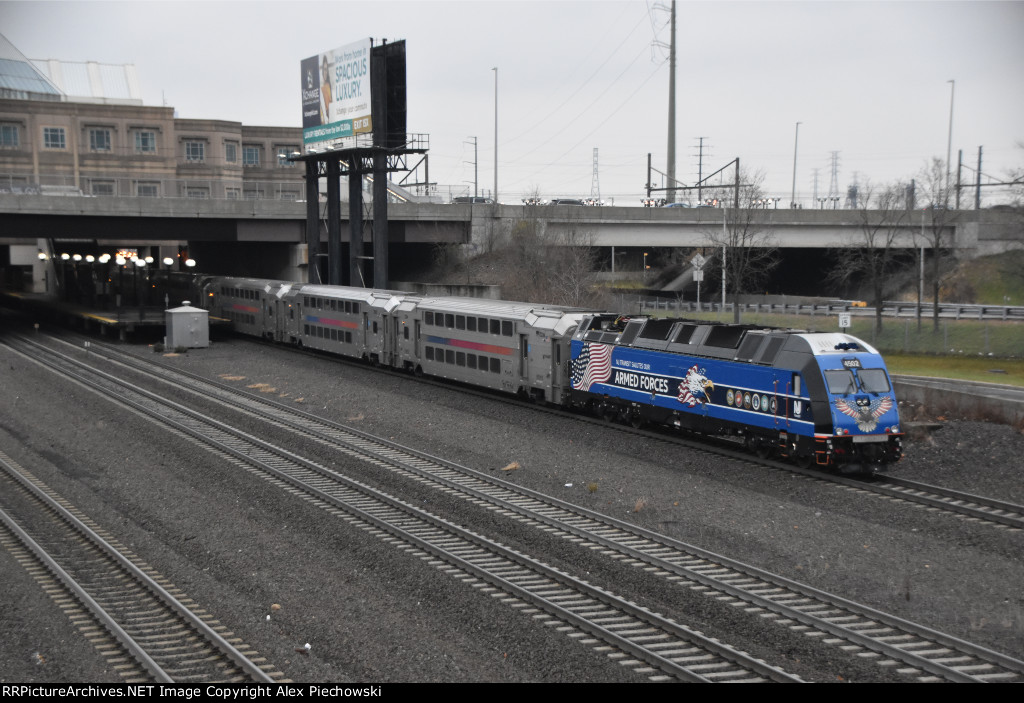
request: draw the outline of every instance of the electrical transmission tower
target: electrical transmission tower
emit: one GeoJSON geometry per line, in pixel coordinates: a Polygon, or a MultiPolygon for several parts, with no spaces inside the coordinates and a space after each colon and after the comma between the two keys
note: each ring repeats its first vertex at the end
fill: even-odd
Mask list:
{"type": "Polygon", "coordinates": [[[701,185],[703,181],[703,164],[705,152],[704,143],[706,137],[698,137],[698,177],[697,181],[698,185],[698,193],[697,200],[699,205],[703,201],[701,185]]]}
{"type": "Polygon", "coordinates": [[[601,198],[600,194],[599,175],[598,148],[594,146],[593,151],[593,163],[592,184],[590,197],[596,204],[600,203],[601,198]]]}
{"type": "Polygon", "coordinates": [[[849,209],[858,209],[859,205],[858,204],[859,188],[858,181],[858,172],[855,171],[853,175],[853,182],[847,189],[847,193],[846,200],[844,204],[844,208],[849,209]]]}
{"type": "Polygon", "coordinates": [[[831,177],[827,199],[835,210],[839,199],[838,180],[839,156],[838,150],[831,152],[831,177]]]}

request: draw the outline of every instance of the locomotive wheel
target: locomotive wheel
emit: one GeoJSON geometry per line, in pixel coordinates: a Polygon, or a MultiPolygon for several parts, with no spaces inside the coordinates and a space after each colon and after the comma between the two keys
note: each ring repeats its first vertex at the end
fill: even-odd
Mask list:
{"type": "Polygon", "coordinates": [[[798,455],[792,458],[795,465],[799,468],[804,469],[810,468],[814,459],[813,455],[808,454],[798,455]]]}

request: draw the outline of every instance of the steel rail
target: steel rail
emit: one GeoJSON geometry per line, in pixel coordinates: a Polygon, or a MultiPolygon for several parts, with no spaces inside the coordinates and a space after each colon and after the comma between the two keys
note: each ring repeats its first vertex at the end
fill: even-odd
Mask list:
{"type": "MultiPolygon", "coordinates": [[[[25,491],[42,504],[70,529],[96,548],[112,563],[136,583],[155,597],[216,649],[237,665],[241,671],[255,681],[265,683],[276,683],[273,679],[181,602],[95,531],[59,503],[37,480],[29,478],[25,469],[0,450],[0,468],[25,491]]],[[[9,526],[35,555],[103,622],[108,631],[129,650],[139,663],[158,681],[171,683],[175,680],[116,622],[112,616],[21,528],[11,521],[9,526]]]]}
{"type": "MultiPolygon", "coordinates": [[[[244,398],[248,404],[270,408],[270,417],[276,422],[285,422],[300,432],[328,443],[342,441],[350,448],[352,440],[338,437],[338,431],[364,439],[358,449],[381,461],[463,492],[497,507],[559,529],[663,570],[715,589],[816,629],[831,634],[949,680],[960,681],[978,681],[982,679],[934,661],[887,642],[895,637],[891,632],[872,637],[866,636],[854,628],[866,629],[863,623],[848,623],[851,612],[867,620],[867,629],[877,629],[879,623],[967,653],[1020,674],[1024,665],[1000,654],[870,608],[696,548],[480,473],[351,428],[329,422],[309,413],[239,391],[229,386],[191,374],[165,369],[165,382],[174,383],[189,379],[198,385],[192,392],[202,393],[204,388],[218,390],[222,397],[244,398]],[[442,470],[471,477],[476,481],[499,488],[506,493],[505,497],[467,485],[464,480],[454,480],[416,463],[428,461],[442,470]],[[792,601],[795,594],[814,603],[800,603],[798,607],[780,604],[780,600],[792,601]],[[287,417],[298,416],[325,429],[319,431],[287,417]],[[537,504],[528,507],[514,499],[525,494],[537,504]],[[610,526],[623,533],[612,538],[600,532],[610,526]],[[626,543],[639,537],[648,542],[642,549],[626,543]],[[780,587],[787,590],[767,596],[760,593],[780,587]],[[822,612],[823,604],[826,610],[839,607],[842,613],[822,612]],[[739,586],[732,585],[751,578],[757,581],[739,586]],[[732,573],[722,575],[714,573],[724,567],[732,573]],[[584,516],[591,524],[584,526],[577,521],[584,516]],[[552,507],[564,513],[556,516],[551,513],[552,507]],[[654,554],[665,549],[671,550],[671,554],[654,554]],[[680,564],[697,559],[697,564],[680,564]],[[365,443],[377,444],[377,450],[365,443]]],[[[134,361],[126,364],[144,373],[153,373],[151,366],[134,361]]]]}
{"type": "MultiPolygon", "coordinates": [[[[776,681],[800,681],[787,673],[612,594],[386,494],[320,466],[190,409],[134,386],[102,371],[92,370],[96,375],[121,386],[121,391],[103,390],[91,381],[79,378],[75,380],[106,394],[113,399],[214,447],[239,462],[255,467],[319,500],[437,556],[460,569],[473,574],[561,619],[683,680],[713,680],[709,675],[694,674],[691,668],[719,668],[725,664],[706,662],[709,653],[747,673],[716,672],[715,677],[753,676],[776,681]],[[413,532],[406,523],[423,522],[431,530],[442,530],[450,541],[453,537],[462,543],[458,551],[485,549],[489,553],[477,561],[413,532]],[[662,639],[666,636],[677,638],[673,649],[700,658],[700,664],[685,666],[639,642],[652,637],[662,639]],[[149,409],[127,396],[137,394],[204,424],[208,429],[203,431],[149,409]],[[659,629],[663,634],[650,635],[643,624],[638,632],[632,623],[615,622],[615,628],[602,626],[609,618],[607,611],[597,611],[598,618],[593,618],[595,603],[610,608],[659,629]],[[556,585],[574,588],[583,599],[569,608],[543,596],[556,585]],[[536,573],[533,577],[505,578],[501,572],[508,564],[489,565],[495,556],[536,573]],[[364,506],[369,500],[401,513],[386,520],[364,506]],[[350,493],[344,500],[311,483],[330,484],[350,493]],[[304,480],[291,474],[282,465],[286,461],[310,475],[304,480]],[[209,437],[209,428],[233,436],[226,440],[209,437]],[[624,627],[638,634],[634,640],[615,631],[624,627]],[[688,645],[700,647],[705,653],[694,655],[688,645]],[[251,448],[247,451],[234,444],[239,440],[251,448]],[[252,447],[263,457],[253,456],[252,447]]],[[[67,358],[68,362],[81,366],[81,362],[67,358]]]]}

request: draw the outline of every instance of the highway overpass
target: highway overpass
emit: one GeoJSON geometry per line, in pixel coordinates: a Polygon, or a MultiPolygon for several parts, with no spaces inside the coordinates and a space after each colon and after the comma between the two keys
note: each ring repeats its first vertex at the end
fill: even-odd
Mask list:
{"type": "MultiPolygon", "coordinates": [[[[306,204],[302,201],[70,196],[0,193],[0,246],[13,244],[9,261],[18,264],[48,240],[65,250],[64,242],[95,242],[97,246],[173,246],[178,244],[207,250],[218,258],[230,259],[233,249],[245,243],[247,253],[262,247],[274,260],[288,260],[275,275],[296,277],[304,262],[306,204]]],[[[460,244],[477,251],[485,250],[494,237],[510,231],[521,221],[534,220],[548,233],[576,232],[581,240],[598,247],[636,248],[708,246],[721,231],[725,211],[717,208],[667,208],[403,203],[389,204],[389,226],[392,251],[399,253],[405,244],[423,257],[423,245],[460,244]]],[[[861,246],[862,213],[854,210],[810,210],[770,209],[753,211],[765,245],[785,248],[814,249],[861,246]]],[[[1024,247],[1024,218],[1017,212],[985,210],[953,212],[943,240],[965,258],[1024,247]]],[[[929,214],[921,210],[903,214],[896,246],[908,248],[928,247],[921,225],[927,227],[929,214]]],[[[326,227],[321,226],[321,241],[326,241],[326,227]]],[[[880,218],[882,213],[869,213],[869,217],[880,218]]],[[[347,218],[347,208],[343,207],[343,224],[347,218]]]]}
{"type": "MultiPolygon", "coordinates": [[[[199,200],[176,198],[65,197],[0,193],[0,241],[17,238],[132,239],[140,242],[164,240],[304,242],[305,203],[275,200],[199,200]]],[[[482,243],[488,233],[506,228],[521,220],[536,219],[555,231],[573,227],[587,234],[595,246],[673,247],[706,245],[709,235],[721,230],[724,211],[718,208],[657,208],[393,203],[389,205],[390,236],[395,243],[482,243]]],[[[755,212],[767,240],[782,248],[815,248],[857,245],[862,213],[855,210],[812,210],[768,209],[755,212]]],[[[961,211],[950,217],[951,247],[963,250],[977,250],[977,254],[995,253],[1024,243],[1024,218],[1014,212],[961,211]]],[[[920,247],[920,231],[929,214],[916,210],[902,217],[900,247],[920,247]]]]}

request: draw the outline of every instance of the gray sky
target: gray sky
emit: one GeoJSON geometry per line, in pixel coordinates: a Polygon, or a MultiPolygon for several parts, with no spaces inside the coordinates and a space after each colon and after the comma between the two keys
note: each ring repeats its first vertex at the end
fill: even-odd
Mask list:
{"type": "MultiPolygon", "coordinates": [[[[301,126],[299,63],[303,58],[368,37],[407,40],[409,131],[431,135],[430,178],[444,188],[473,188],[472,136],[478,137],[480,189],[493,188],[495,73],[498,66],[498,130],[499,196],[507,203],[536,190],[546,197],[589,196],[593,179],[593,148],[599,148],[600,193],[620,205],[640,204],[649,151],[656,169],[666,170],[668,66],[668,1],[582,2],[534,1],[414,2],[366,1],[293,2],[0,2],[0,31],[29,58],[136,64],[146,104],[175,106],[180,117],[234,120],[253,125],[301,126]]],[[[827,193],[831,178],[831,152],[839,151],[839,193],[855,178],[881,182],[913,177],[931,156],[946,157],[951,80],[955,79],[953,163],[963,148],[965,163],[976,166],[978,145],[984,146],[984,172],[999,177],[1024,161],[1024,2],[765,2],[678,2],[677,178],[690,184],[697,179],[697,137],[705,137],[705,174],[740,156],[745,167],[764,170],[766,190],[788,202],[793,177],[794,127],[800,121],[796,188],[809,207],[817,167],[819,196],[827,193]]]]}

